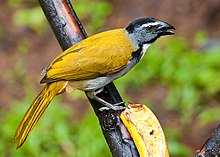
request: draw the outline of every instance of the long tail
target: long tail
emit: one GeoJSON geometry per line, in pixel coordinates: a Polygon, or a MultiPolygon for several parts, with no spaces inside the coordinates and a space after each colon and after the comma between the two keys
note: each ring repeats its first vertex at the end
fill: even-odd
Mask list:
{"type": "Polygon", "coordinates": [[[25,141],[27,137],[30,133],[40,118],[50,103],[55,96],[65,91],[65,88],[68,82],[64,81],[58,81],[60,82],[55,82],[46,84],[35,99],[34,100],[29,108],[25,114],[17,129],[15,134],[14,139],[18,141],[17,145],[17,149],[21,147],[25,141]]]}

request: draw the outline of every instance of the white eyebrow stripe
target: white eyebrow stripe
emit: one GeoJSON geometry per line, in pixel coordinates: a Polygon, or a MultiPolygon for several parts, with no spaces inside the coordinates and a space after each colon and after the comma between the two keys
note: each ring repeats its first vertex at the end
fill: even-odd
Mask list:
{"type": "Polygon", "coordinates": [[[146,23],[148,24],[144,24],[140,27],[144,27],[157,25],[161,22],[155,21],[157,22],[146,23]]]}

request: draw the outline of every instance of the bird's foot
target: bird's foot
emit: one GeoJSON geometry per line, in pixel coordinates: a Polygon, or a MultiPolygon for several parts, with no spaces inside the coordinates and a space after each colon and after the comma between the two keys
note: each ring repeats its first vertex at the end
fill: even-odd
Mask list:
{"type": "Polygon", "coordinates": [[[105,103],[105,107],[102,107],[98,110],[102,112],[103,112],[103,111],[112,109],[112,110],[116,111],[120,111],[125,109],[125,107],[123,106],[119,106],[125,103],[124,102],[120,102],[115,104],[105,103]]]}

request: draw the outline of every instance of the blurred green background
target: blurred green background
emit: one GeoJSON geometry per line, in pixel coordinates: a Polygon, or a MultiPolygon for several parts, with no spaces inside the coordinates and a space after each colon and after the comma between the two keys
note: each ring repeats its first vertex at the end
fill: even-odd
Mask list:
{"type": "MultiPolygon", "coordinates": [[[[73,5],[86,30],[89,35],[110,29],[124,27],[131,21],[139,17],[154,17],[168,22],[176,26],[176,35],[160,39],[149,50],[141,62],[130,73],[114,82],[126,102],[143,103],[152,109],[160,121],[165,132],[171,156],[176,157],[193,156],[196,150],[201,148],[203,144],[217,126],[220,119],[220,32],[220,1],[198,0],[187,0],[183,1],[169,0],[129,0],[125,1],[119,0],[74,0],[73,5]]],[[[15,150],[16,144],[13,138],[16,128],[26,110],[41,87],[39,83],[41,71],[61,50],[49,26],[41,9],[35,0],[7,0],[1,2],[0,27],[0,98],[0,113],[2,117],[0,121],[0,156],[7,157],[22,157],[26,156],[57,157],[89,157],[93,156],[100,157],[107,157],[111,155],[103,136],[97,120],[83,92],[74,91],[70,94],[64,94],[55,98],[21,149],[15,150]]]]}

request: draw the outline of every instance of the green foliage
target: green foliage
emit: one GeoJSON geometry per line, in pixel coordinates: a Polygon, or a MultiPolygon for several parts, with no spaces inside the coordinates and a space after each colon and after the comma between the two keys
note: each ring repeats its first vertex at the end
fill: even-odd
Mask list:
{"type": "Polygon", "coordinates": [[[170,152],[171,156],[180,157],[193,156],[193,152],[192,149],[185,145],[180,142],[182,136],[181,131],[178,130],[174,128],[168,128],[164,129],[166,135],[168,135],[168,144],[169,154],[170,152]]]}
{"type": "Polygon", "coordinates": [[[16,26],[25,27],[31,28],[31,29],[40,34],[42,34],[47,29],[45,29],[47,26],[45,17],[42,10],[37,1],[31,0],[25,1],[27,0],[7,0],[7,1],[9,5],[14,11],[13,18],[13,22],[16,26]],[[31,7],[28,7],[29,6],[31,7]]]}
{"type": "Polygon", "coordinates": [[[199,113],[198,120],[199,118],[199,123],[204,126],[205,125],[211,122],[218,121],[220,120],[220,115],[219,117],[220,113],[220,107],[208,108],[207,106],[207,110],[206,108],[200,115],[199,113]]]}
{"type": "Polygon", "coordinates": [[[84,19],[88,21],[87,22],[86,29],[89,34],[96,31],[101,29],[107,21],[106,17],[111,13],[112,9],[111,10],[111,5],[110,3],[106,1],[96,0],[77,0],[73,2],[73,3],[75,10],[80,18],[80,19],[84,19]]]}
{"type": "Polygon", "coordinates": [[[42,32],[46,26],[45,23],[45,17],[41,8],[38,6],[39,7],[25,9],[21,9],[16,11],[14,15],[14,23],[18,26],[26,26],[31,28],[37,32],[39,33],[43,33],[42,32]]]}
{"type": "MultiPolygon", "coordinates": [[[[75,10],[77,14],[81,20],[85,20],[87,32],[90,34],[99,30],[103,27],[106,22],[106,18],[111,12],[111,5],[110,3],[106,1],[94,0],[77,0],[72,2],[75,10]]],[[[23,8],[22,5],[28,1],[20,0],[8,0],[8,3],[15,11],[13,18],[14,23],[18,26],[27,27],[32,29],[36,32],[41,34],[46,31],[47,25],[45,18],[46,19],[44,15],[42,10],[36,1],[30,0],[28,2],[32,7],[23,8]]]]}
{"type": "Polygon", "coordinates": [[[173,141],[169,142],[168,143],[169,149],[169,153],[173,155],[172,156],[178,157],[176,156],[180,157],[193,156],[193,151],[188,147],[184,145],[179,142],[173,141]]]}
{"type": "Polygon", "coordinates": [[[82,121],[74,122],[71,119],[72,113],[70,108],[65,105],[60,101],[59,97],[54,99],[50,106],[45,113],[26,141],[23,147],[17,150],[15,149],[17,144],[13,140],[13,136],[18,125],[22,117],[30,103],[35,95],[32,88],[26,86],[26,98],[22,101],[13,101],[12,104],[11,109],[7,112],[0,110],[2,117],[0,121],[1,125],[0,126],[0,143],[2,143],[0,146],[0,152],[1,156],[14,157],[14,156],[19,157],[29,156],[36,157],[40,155],[42,157],[68,157],[91,156],[110,156],[110,153],[106,144],[104,144],[105,142],[96,118],[94,114],[88,113],[82,121]]]}
{"type": "Polygon", "coordinates": [[[77,125],[73,126],[73,128],[75,131],[72,135],[73,139],[75,143],[74,156],[79,157],[83,156],[84,157],[92,157],[90,156],[103,157],[101,156],[110,157],[111,155],[109,149],[106,142],[105,143],[104,137],[98,124],[97,118],[93,112],[86,114],[83,120],[77,123],[77,125]]]}

